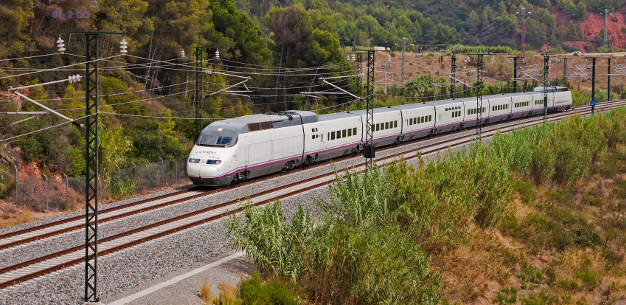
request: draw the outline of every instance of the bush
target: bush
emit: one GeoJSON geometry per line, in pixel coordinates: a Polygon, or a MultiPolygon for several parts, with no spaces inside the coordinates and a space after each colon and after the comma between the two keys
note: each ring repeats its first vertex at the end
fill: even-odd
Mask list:
{"type": "Polygon", "coordinates": [[[244,206],[245,211],[243,219],[233,217],[225,223],[228,234],[232,239],[235,248],[245,249],[249,258],[267,274],[274,276],[283,276],[295,281],[302,266],[302,257],[303,247],[311,237],[313,228],[313,222],[308,212],[305,213],[300,205],[290,224],[286,223],[286,217],[279,202],[275,202],[262,209],[254,209],[249,204],[244,206]]]}
{"type": "Polygon", "coordinates": [[[298,304],[297,299],[292,292],[292,290],[288,285],[283,283],[276,279],[273,280],[267,283],[263,283],[260,275],[255,271],[250,278],[242,281],[239,285],[239,292],[238,294],[242,304],[249,304],[268,305],[272,304],[279,305],[294,305],[298,304]]]}

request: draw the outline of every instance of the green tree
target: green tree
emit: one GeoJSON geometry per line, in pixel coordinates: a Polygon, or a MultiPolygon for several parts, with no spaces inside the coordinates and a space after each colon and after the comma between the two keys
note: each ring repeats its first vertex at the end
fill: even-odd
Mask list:
{"type": "MultiPolygon", "coordinates": [[[[150,33],[154,31],[154,26],[153,21],[147,13],[149,2],[144,0],[100,0],[98,4],[97,12],[95,12],[93,22],[94,26],[100,31],[113,32],[124,32],[128,34],[126,39],[129,44],[129,52],[142,47],[150,41],[150,33]]],[[[114,41],[109,39],[105,41],[111,47],[114,41]]],[[[109,48],[105,48],[103,52],[108,52],[109,48]]]]}
{"type": "Polygon", "coordinates": [[[258,64],[266,63],[271,57],[271,52],[268,47],[265,39],[263,39],[261,30],[256,26],[252,22],[247,16],[239,12],[232,0],[213,0],[208,3],[207,12],[212,12],[212,21],[214,25],[208,32],[206,39],[212,44],[218,46],[224,58],[258,64]]]}
{"type": "Polygon", "coordinates": [[[580,20],[585,20],[587,17],[587,12],[586,5],[582,2],[584,1],[580,1],[576,6],[576,9],[574,13],[573,12],[573,17],[574,17],[580,20]]]}
{"type": "Polygon", "coordinates": [[[305,66],[320,66],[329,63],[333,63],[341,61],[342,57],[339,41],[329,32],[315,29],[312,34],[312,41],[307,49],[305,56],[306,61],[305,66]]]}
{"type": "Polygon", "coordinates": [[[271,37],[275,44],[275,55],[278,56],[276,62],[281,62],[288,66],[292,67],[296,66],[298,60],[303,60],[302,56],[306,52],[311,40],[312,28],[309,23],[309,15],[301,6],[293,6],[285,9],[277,8],[273,8],[267,16],[266,21],[271,30],[271,37]]]}
{"type": "Polygon", "coordinates": [[[100,169],[105,172],[109,172],[113,170],[118,166],[122,165],[126,162],[127,154],[132,148],[132,142],[130,137],[124,134],[124,130],[121,128],[114,128],[107,131],[102,130],[99,134],[99,145],[98,149],[99,159],[98,158],[100,169]]]}
{"type": "Polygon", "coordinates": [[[585,38],[582,34],[581,28],[579,23],[575,24],[571,19],[568,25],[566,37],[567,40],[575,41],[582,40],[585,38]]]}
{"type": "Polygon", "coordinates": [[[28,26],[28,22],[34,15],[32,11],[30,10],[33,5],[33,0],[7,0],[0,7],[0,36],[4,38],[0,42],[0,58],[16,57],[20,56],[30,49],[30,38],[26,32],[28,26]]]}
{"type": "Polygon", "coordinates": [[[467,17],[466,26],[467,31],[471,34],[476,32],[478,30],[480,22],[480,18],[477,13],[473,10],[472,10],[467,17]]]}

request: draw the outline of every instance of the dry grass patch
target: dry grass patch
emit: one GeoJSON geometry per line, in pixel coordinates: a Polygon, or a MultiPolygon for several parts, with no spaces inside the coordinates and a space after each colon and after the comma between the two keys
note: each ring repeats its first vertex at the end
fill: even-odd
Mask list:
{"type": "Polygon", "coordinates": [[[205,281],[204,281],[201,287],[200,291],[200,295],[199,295],[204,305],[207,305],[212,304],[215,299],[215,298],[212,294],[209,286],[207,282],[205,281]]]}

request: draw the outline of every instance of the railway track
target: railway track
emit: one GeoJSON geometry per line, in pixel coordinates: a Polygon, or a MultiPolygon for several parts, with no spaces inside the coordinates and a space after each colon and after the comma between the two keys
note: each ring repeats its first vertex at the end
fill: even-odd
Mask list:
{"type": "MultiPolygon", "coordinates": [[[[240,200],[231,200],[225,202],[137,228],[129,231],[99,239],[98,254],[102,256],[206,223],[224,217],[241,210],[239,204],[240,200]]],[[[84,245],[80,245],[0,269],[0,289],[14,285],[33,278],[84,262],[84,245]]],[[[208,191],[196,189],[191,189],[140,201],[105,210],[99,222],[107,222],[184,202],[221,191],[226,189],[208,191]]],[[[0,250],[17,246],[84,228],[83,215],[15,232],[0,235],[0,250]]],[[[257,206],[331,184],[336,178],[332,171],[312,178],[297,181],[268,190],[249,195],[250,203],[257,206]]],[[[475,140],[474,128],[455,132],[468,134],[452,140],[432,144],[419,149],[423,156],[466,145],[475,140]]],[[[542,117],[534,117],[485,126],[482,135],[483,139],[489,139],[498,132],[507,133],[518,127],[522,121],[525,127],[543,123],[542,117]]],[[[391,153],[417,142],[413,141],[407,143],[378,150],[379,154],[390,155],[376,159],[377,165],[383,166],[399,158],[410,160],[417,157],[414,149],[396,153],[391,153]]],[[[582,106],[569,111],[550,115],[547,121],[555,121],[572,114],[586,115],[591,112],[589,106],[582,106]]],[[[626,104],[623,100],[600,104],[596,107],[598,112],[606,111],[626,104]]],[[[364,171],[364,165],[359,157],[359,162],[352,165],[354,171],[364,171]]],[[[456,134],[448,133],[431,138],[435,139],[456,134]]],[[[345,157],[340,160],[348,160],[355,157],[345,157]]],[[[243,184],[259,182],[258,179],[243,184]]],[[[288,174],[308,169],[304,168],[297,171],[292,171],[288,174]]],[[[326,165],[323,163],[316,166],[326,165]]],[[[268,178],[279,176],[273,175],[268,178]]]]}

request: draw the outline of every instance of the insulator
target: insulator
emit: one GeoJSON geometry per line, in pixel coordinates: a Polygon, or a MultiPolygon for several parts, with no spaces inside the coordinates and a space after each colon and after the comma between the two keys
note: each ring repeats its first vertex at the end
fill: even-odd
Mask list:
{"type": "Polygon", "coordinates": [[[61,38],[60,35],[57,41],[56,40],[58,51],[62,54],[64,54],[64,52],[66,49],[64,47],[64,42],[61,38]]]}
{"type": "Polygon", "coordinates": [[[120,43],[120,52],[123,56],[124,55],[128,52],[127,49],[127,43],[124,37],[123,39],[120,43]]]}
{"type": "Polygon", "coordinates": [[[219,50],[216,50],[215,55],[216,59],[220,59],[220,55],[219,50]]]}
{"type": "Polygon", "coordinates": [[[181,49],[181,50],[180,54],[181,58],[185,58],[185,53],[184,49],[181,49]]]}

